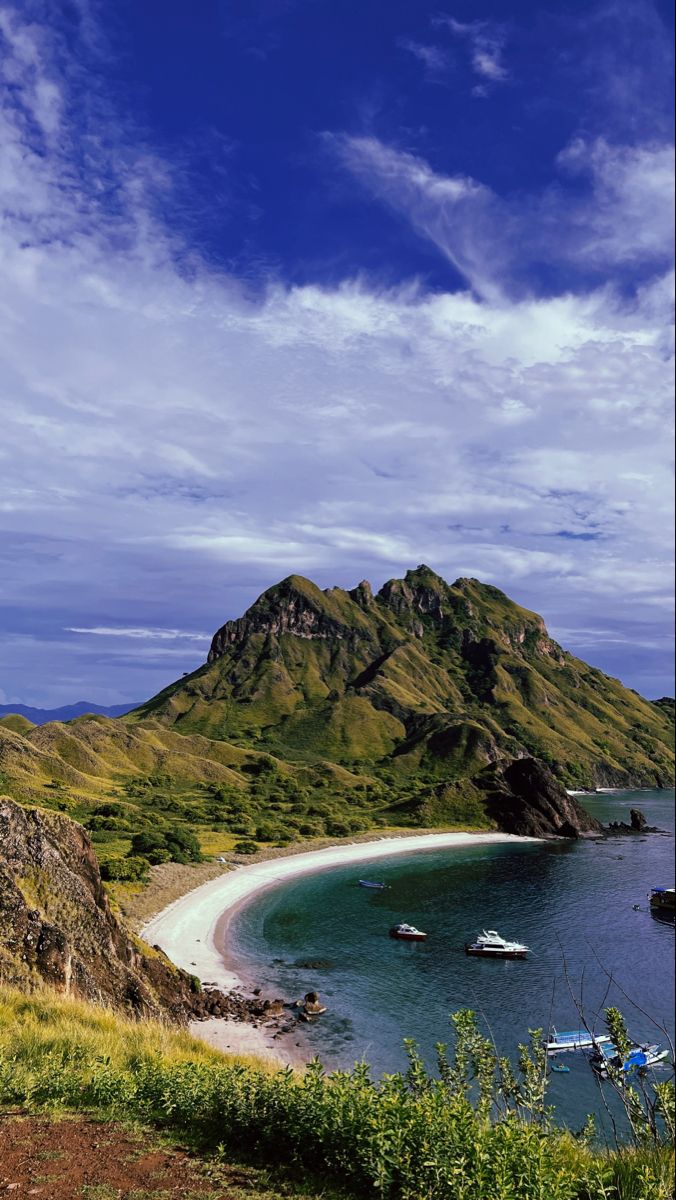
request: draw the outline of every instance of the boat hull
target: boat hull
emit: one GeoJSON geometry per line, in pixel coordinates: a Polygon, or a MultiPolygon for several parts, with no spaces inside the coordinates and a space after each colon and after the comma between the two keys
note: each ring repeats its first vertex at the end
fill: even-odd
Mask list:
{"type": "Polygon", "coordinates": [[[465,945],[465,952],[468,956],[472,956],[495,959],[526,959],[529,953],[529,950],[489,950],[479,947],[465,945]]]}
{"type": "Polygon", "coordinates": [[[427,940],[427,933],[404,933],[392,930],[389,935],[392,939],[407,941],[414,941],[419,942],[427,940]]]}

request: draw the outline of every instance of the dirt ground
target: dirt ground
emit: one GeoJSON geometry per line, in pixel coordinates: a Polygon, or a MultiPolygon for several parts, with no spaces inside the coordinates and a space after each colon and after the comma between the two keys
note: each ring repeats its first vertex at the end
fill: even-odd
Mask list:
{"type": "Polygon", "coordinates": [[[80,1116],[63,1119],[6,1112],[0,1114],[0,1199],[34,1197],[44,1200],[172,1200],[179,1197],[189,1200],[274,1200],[287,1192],[269,1189],[260,1173],[254,1170],[201,1161],[185,1150],[165,1146],[153,1132],[130,1129],[121,1125],[80,1116]]]}

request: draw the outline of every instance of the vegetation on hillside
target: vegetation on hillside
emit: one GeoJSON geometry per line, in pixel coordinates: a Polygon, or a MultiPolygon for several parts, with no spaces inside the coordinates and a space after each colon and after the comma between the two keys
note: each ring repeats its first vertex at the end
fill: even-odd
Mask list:
{"type": "Polygon", "coordinates": [[[152,864],[287,845],[311,839],[348,837],[377,827],[490,827],[500,819],[501,770],[517,757],[534,756],[565,786],[665,784],[672,780],[673,708],[665,698],[653,704],[562,650],[548,635],[541,618],[513,603],[498,588],[463,579],[450,586],[423,566],[387,583],[376,597],[365,583],[349,592],[334,588],[324,591],[295,575],[265,592],[240,620],[227,623],[215,636],[208,663],[127,716],[116,720],[100,716],[35,727],[22,716],[0,719],[0,790],[18,801],[68,813],[89,829],[108,881],[141,887],[152,864]]]}
{"type": "Polygon", "coordinates": [[[653,786],[673,779],[673,730],[663,709],[564,651],[548,634],[542,618],[514,603],[497,588],[467,578],[450,585],[424,565],[385,585],[375,597],[366,583],[348,592],[335,587],[324,591],[295,575],[265,592],[240,620],[228,622],[215,636],[207,665],[174,684],[124,719],[129,723],[155,718],[179,731],[261,747],[288,761],[319,755],[361,773],[385,766],[398,778],[425,772],[439,779],[471,778],[490,762],[527,753],[549,764],[567,786],[622,783],[653,786]]]}
{"type": "Polygon", "coordinates": [[[637,1120],[633,1143],[610,1152],[596,1146],[590,1126],[577,1135],[558,1129],[546,1098],[546,1059],[538,1032],[521,1051],[518,1073],[498,1057],[469,1011],[454,1015],[454,1050],[437,1047],[439,1074],[431,1076],[410,1043],[408,1072],[373,1081],[365,1064],[326,1076],[317,1061],[302,1075],[256,1063],[229,1060],[186,1036],[149,1023],[133,1024],[87,1005],[51,995],[25,996],[6,988],[0,990],[0,1104],[57,1110],[93,1110],[108,1117],[137,1118],[229,1156],[246,1152],[260,1162],[282,1162],[301,1175],[318,1174],[347,1188],[349,1195],[395,1200],[662,1200],[670,1198],[673,1175],[673,1088],[666,1084],[657,1098],[661,1127],[637,1120]]]}

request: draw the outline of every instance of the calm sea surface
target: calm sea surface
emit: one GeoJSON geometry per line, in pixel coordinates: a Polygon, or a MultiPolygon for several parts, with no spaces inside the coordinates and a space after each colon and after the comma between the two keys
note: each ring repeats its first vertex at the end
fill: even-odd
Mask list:
{"type": "MultiPolygon", "coordinates": [[[[589,1024],[600,1005],[615,1004],[623,1010],[636,1040],[665,1041],[638,1006],[673,1031],[674,993],[674,928],[651,917],[646,896],[652,886],[674,884],[674,791],[642,791],[583,797],[584,806],[602,821],[629,819],[629,808],[638,807],[669,836],[624,837],[592,842],[500,845],[427,851],[319,872],[265,891],[239,914],[230,930],[230,950],[267,992],[292,999],[313,988],[320,992],[329,1013],[302,1036],[310,1054],[317,1053],[328,1068],[348,1067],[364,1056],[379,1074],[404,1067],[403,1038],[413,1037],[428,1061],[433,1062],[435,1042],[450,1040],[448,1013],[465,1006],[481,1011],[501,1052],[513,1055],[530,1027],[577,1028],[580,1022],[564,976],[564,959],[577,1000],[582,1000],[589,1024]],[[463,945],[485,927],[525,942],[533,949],[528,961],[485,961],[466,957],[463,945]],[[388,938],[390,925],[406,919],[430,934],[426,943],[406,944],[388,938]],[[389,890],[375,893],[356,886],[359,877],[386,881],[389,890]],[[606,997],[607,971],[630,999],[613,983],[606,997]]],[[[601,1113],[598,1087],[584,1055],[566,1055],[570,1073],[552,1076],[550,1095],[560,1121],[578,1127],[588,1112],[601,1113]]]]}

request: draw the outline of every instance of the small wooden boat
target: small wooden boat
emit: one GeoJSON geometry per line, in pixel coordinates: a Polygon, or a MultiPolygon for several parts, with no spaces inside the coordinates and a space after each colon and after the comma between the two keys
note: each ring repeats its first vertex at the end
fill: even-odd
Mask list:
{"type": "Polygon", "coordinates": [[[495,930],[488,931],[484,930],[482,934],[477,937],[474,942],[465,944],[465,952],[469,955],[480,956],[488,958],[513,958],[524,959],[530,952],[529,947],[521,943],[508,941],[500,936],[495,930]]]}
{"type": "Polygon", "coordinates": [[[382,890],[386,889],[388,885],[382,882],[366,880],[359,879],[358,882],[359,886],[372,889],[382,890]]]}
{"type": "Polygon", "coordinates": [[[412,941],[425,941],[428,935],[409,924],[405,923],[399,923],[390,929],[389,933],[390,937],[401,940],[412,941]]]}

